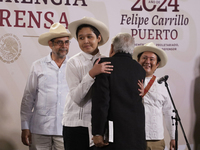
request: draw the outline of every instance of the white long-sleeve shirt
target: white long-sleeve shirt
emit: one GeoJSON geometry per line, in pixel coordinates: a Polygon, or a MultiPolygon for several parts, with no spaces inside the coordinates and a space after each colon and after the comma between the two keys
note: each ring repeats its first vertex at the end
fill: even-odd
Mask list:
{"type": "MultiPolygon", "coordinates": [[[[153,84],[149,90],[143,98],[145,110],[145,120],[146,136],[146,140],[159,140],[164,139],[164,134],[163,119],[163,115],[164,117],[166,126],[169,133],[171,139],[175,139],[175,128],[172,124],[172,121],[171,116],[175,116],[175,114],[173,111],[173,106],[167,90],[164,84],[165,83],[159,84],[157,82],[157,78],[158,80],[157,76],[156,79],[153,84]]],[[[144,87],[146,87],[151,78],[152,77],[146,77],[145,80],[144,87]]]]}
{"type": "Polygon", "coordinates": [[[74,56],[69,59],[67,63],[66,75],[67,81],[69,88],[69,92],[67,96],[66,101],[62,123],[65,126],[78,126],[89,127],[91,124],[91,87],[94,82],[94,79],[89,75],[89,71],[93,68],[93,64],[96,59],[101,57],[100,53],[98,53],[94,56],[91,55],[84,52],[80,52],[74,56]]]}
{"type": "Polygon", "coordinates": [[[51,54],[34,62],[32,65],[31,69],[24,92],[21,105],[21,129],[30,129],[31,132],[36,134],[51,135],[62,135],[62,123],[61,123],[63,116],[64,106],[67,94],[69,89],[67,84],[66,77],[66,65],[68,58],[65,59],[60,68],[57,65],[51,58],[51,54]]]}

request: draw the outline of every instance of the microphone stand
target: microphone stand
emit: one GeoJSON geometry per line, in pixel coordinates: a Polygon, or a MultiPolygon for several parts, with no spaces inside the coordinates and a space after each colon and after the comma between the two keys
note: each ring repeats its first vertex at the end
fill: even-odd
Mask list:
{"type": "Polygon", "coordinates": [[[189,143],[186,136],[182,125],[181,120],[179,116],[178,112],[175,105],[170,92],[168,86],[167,82],[166,81],[168,78],[164,80],[165,84],[166,87],[168,92],[171,99],[171,101],[173,105],[174,109],[173,112],[175,112],[175,117],[172,117],[172,119],[175,119],[175,150],[178,150],[178,122],[179,122],[184,136],[188,150],[191,150],[189,143]]]}

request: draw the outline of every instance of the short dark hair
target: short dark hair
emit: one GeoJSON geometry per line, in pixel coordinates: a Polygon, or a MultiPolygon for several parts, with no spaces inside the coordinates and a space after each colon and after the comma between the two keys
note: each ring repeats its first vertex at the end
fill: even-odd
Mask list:
{"type": "Polygon", "coordinates": [[[49,41],[53,42],[55,42],[53,41],[57,38],[54,38],[49,41]]]}
{"type": "MultiPolygon", "coordinates": [[[[159,56],[155,53],[153,52],[157,57],[157,62],[158,64],[161,60],[159,56]]],[[[138,59],[139,61],[141,56],[144,52],[140,52],[142,53],[139,53],[137,57],[138,59]]]]}
{"type": "Polygon", "coordinates": [[[79,26],[78,27],[76,31],[76,36],[78,40],[78,33],[82,28],[87,27],[91,28],[92,32],[93,31],[97,38],[99,38],[97,37],[101,34],[100,33],[98,30],[98,28],[97,30],[94,26],[87,24],[83,24],[79,26]]]}

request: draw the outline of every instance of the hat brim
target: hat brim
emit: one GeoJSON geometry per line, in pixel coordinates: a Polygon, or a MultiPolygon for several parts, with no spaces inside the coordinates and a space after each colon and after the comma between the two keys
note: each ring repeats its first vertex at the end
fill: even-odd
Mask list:
{"type": "Polygon", "coordinates": [[[70,40],[72,39],[72,35],[71,34],[67,32],[56,33],[46,32],[48,33],[44,33],[39,36],[38,41],[41,45],[48,46],[49,45],[48,42],[49,41],[52,39],[62,37],[69,37],[69,41],[70,40]]]}
{"type": "Polygon", "coordinates": [[[109,31],[106,25],[100,21],[97,20],[93,18],[85,17],[83,19],[72,22],[68,25],[68,28],[73,37],[77,40],[76,33],[77,28],[81,25],[83,24],[87,24],[95,27],[100,32],[101,36],[101,41],[99,42],[99,46],[103,45],[104,44],[108,41],[109,37],[109,31]]]}
{"type": "Polygon", "coordinates": [[[132,57],[134,59],[137,61],[138,58],[137,58],[140,53],[145,52],[152,52],[156,54],[160,57],[161,61],[160,60],[158,68],[164,67],[166,64],[168,59],[166,54],[164,50],[154,47],[148,46],[138,46],[134,48],[134,51],[132,57]]]}

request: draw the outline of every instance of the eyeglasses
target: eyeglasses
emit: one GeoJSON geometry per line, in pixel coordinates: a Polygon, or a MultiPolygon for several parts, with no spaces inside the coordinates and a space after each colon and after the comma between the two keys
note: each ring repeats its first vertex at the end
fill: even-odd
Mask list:
{"type": "Polygon", "coordinates": [[[70,44],[70,41],[69,40],[63,41],[59,40],[55,42],[53,42],[60,46],[63,46],[63,44],[68,45],[70,44]]]}

